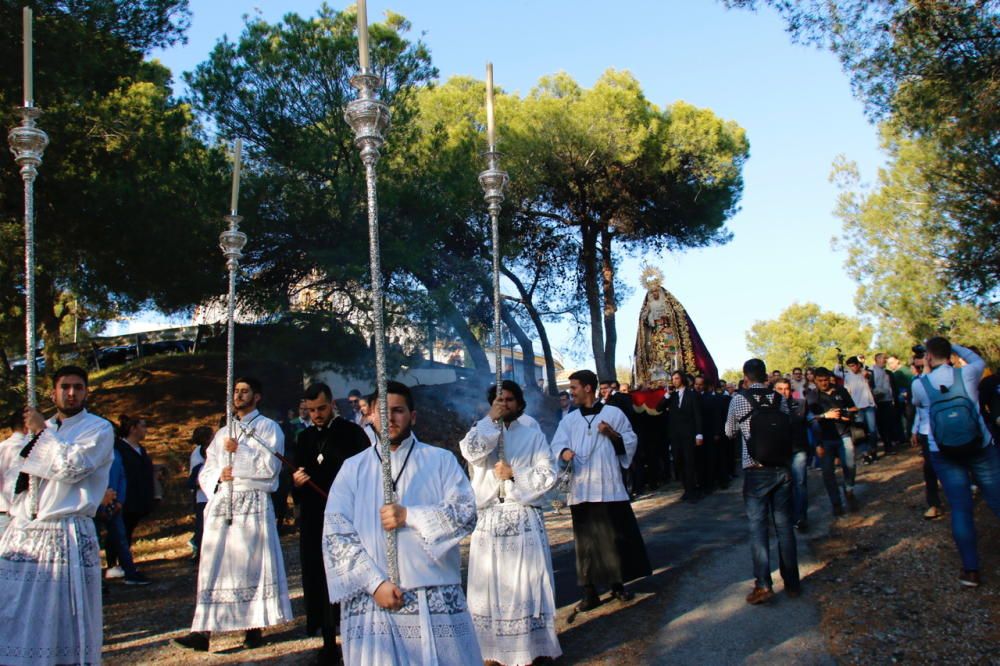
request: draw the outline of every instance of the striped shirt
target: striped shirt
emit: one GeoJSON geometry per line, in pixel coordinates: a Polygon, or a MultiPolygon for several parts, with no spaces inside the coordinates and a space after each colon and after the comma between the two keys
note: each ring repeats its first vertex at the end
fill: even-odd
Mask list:
{"type": "MultiPolygon", "coordinates": [[[[726,436],[732,439],[739,435],[742,442],[742,468],[745,469],[759,465],[748,453],[747,442],[750,437],[750,419],[746,418],[753,410],[751,403],[741,391],[734,394],[730,404],[725,427],[726,436]]],[[[788,402],[781,399],[778,394],[772,392],[772,396],[777,398],[780,402],[779,407],[783,412],[788,413],[788,402]]],[[[752,383],[749,389],[768,389],[763,383],[752,383]]]]}

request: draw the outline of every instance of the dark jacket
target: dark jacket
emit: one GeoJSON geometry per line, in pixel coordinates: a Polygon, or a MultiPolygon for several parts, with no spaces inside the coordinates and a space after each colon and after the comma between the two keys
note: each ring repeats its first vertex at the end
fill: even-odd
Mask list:
{"type": "Polygon", "coordinates": [[[693,441],[698,434],[704,435],[701,404],[701,397],[690,387],[684,390],[683,402],[678,406],[678,400],[679,392],[672,392],[666,400],[666,407],[669,413],[668,424],[668,434],[672,445],[676,445],[683,441],[693,441]]]}
{"type": "Polygon", "coordinates": [[[126,502],[122,505],[125,513],[143,516],[147,515],[153,510],[155,488],[153,463],[144,447],[140,445],[138,453],[125,439],[117,438],[115,442],[115,447],[120,456],[125,473],[127,491],[126,502]]]}

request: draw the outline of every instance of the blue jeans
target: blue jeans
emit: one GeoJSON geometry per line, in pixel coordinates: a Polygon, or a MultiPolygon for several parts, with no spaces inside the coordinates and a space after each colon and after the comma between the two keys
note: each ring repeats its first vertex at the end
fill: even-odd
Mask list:
{"type": "Polygon", "coordinates": [[[792,481],[789,469],[774,467],[744,469],[744,503],[749,522],[750,542],[755,580],[757,587],[771,588],[773,584],[770,565],[769,520],[773,521],[778,542],[779,568],[786,589],[799,589],[800,581],[797,560],[796,543],[791,514],[792,481]]]}
{"type": "MultiPolygon", "coordinates": [[[[106,553],[110,550],[116,556],[118,565],[122,567],[127,578],[133,577],[137,572],[131,552],[122,515],[120,511],[109,519],[101,521],[107,530],[105,549],[106,553]]],[[[114,556],[108,566],[114,566],[114,556]]]]}
{"type": "Polygon", "coordinates": [[[822,444],[824,451],[821,461],[824,484],[833,507],[843,507],[834,466],[836,457],[841,460],[845,491],[853,493],[855,477],[855,448],[850,435],[843,435],[840,440],[824,440],[822,444]]]}
{"type": "Polygon", "coordinates": [[[930,451],[930,459],[945,492],[951,511],[952,533],[960,554],[963,569],[977,571],[979,567],[976,533],[973,518],[973,501],[970,485],[975,482],[988,506],[1000,518],[1000,450],[992,444],[968,461],[957,461],[946,457],[938,452],[930,451]]]}
{"type": "Polygon", "coordinates": [[[866,453],[873,455],[877,455],[878,432],[876,418],[876,408],[873,406],[859,409],[858,414],[863,418],[867,432],[867,446],[866,453]]]}
{"type": "Polygon", "coordinates": [[[792,523],[796,524],[807,519],[808,500],[807,479],[807,472],[808,452],[804,450],[794,452],[791,464],[792,486],[792,523]]]}

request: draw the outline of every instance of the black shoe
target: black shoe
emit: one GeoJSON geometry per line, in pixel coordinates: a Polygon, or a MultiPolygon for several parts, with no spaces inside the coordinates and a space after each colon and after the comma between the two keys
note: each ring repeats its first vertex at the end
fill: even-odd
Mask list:
{"type": "Polygon", "coordinates": [[[247,649],[254,649],[262,646],[264,642],[261,629],[250,629],[246,631],[243,643],[243,647],[247,649]]]}
{"type": "Polygon", "coordinates": [[[592,595],[585,595],[575,608],[575,612],[586,612],[592,610],[602,604],[600,598],[596,593],[592,595]]]}
{"type": "Polygon", "coordinates": [[[209,648],[209,636],[200,632],[192,632],[184,636],[172,640],[175,644],[188,649],[201,652],[207,652],[209,648]]]}
{"type": "Polygon", "coordinates": [[[634,593],[625,589],[622,584],[617,584],[612,586],[611,595],[612,598],[624,602],[628,602],[634,598],[634,593]]]}
{"type": "Polygon", "coordinates": [[[844,509],[842,505],[835,505],[833,508],[833,515],[836,517],[841,517],[845,515],[844,509]]]}
{"type": "Polygon", "coordinates": [[[850,513],[856,513],[859,509],[859,504],[853,492],[846,492],[846,498],[847,508],[850,513]]]}

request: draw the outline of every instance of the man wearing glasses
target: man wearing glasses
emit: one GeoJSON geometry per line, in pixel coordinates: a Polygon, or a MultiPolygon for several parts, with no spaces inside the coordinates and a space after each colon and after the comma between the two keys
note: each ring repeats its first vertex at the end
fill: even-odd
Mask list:
{"type": "Polygon", "coordinates": [[[362,405],[362,397],[359,389],[352,389],[347,396],[352,412],[347,416],[347,420],[351,421],[357,425],[363,427],[367,421],[365,411],[362,405]]]}

